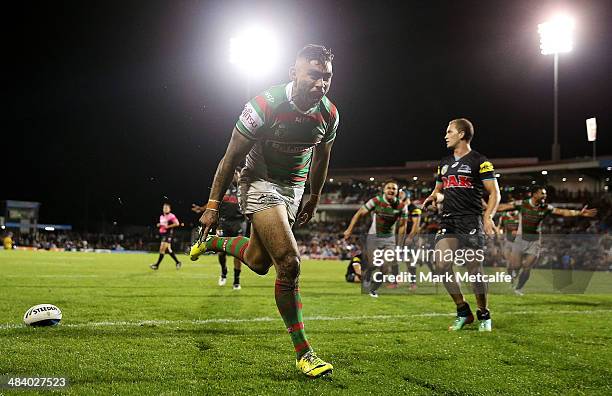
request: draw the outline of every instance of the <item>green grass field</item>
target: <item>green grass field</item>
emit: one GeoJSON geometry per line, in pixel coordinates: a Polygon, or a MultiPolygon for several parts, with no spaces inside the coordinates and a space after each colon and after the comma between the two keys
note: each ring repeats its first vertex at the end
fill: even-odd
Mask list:
{"type": "MultiPolygon", "coordinates": [[[[218,268],[215,256],[208,256],[193,264],[183,257],[184,267],[178,272],[168,257],[156,273],[147,268],[157,256],[149,255],[0,251],[0,375],[33,376],[66,376],[71,386],[62,392],[69,394],[315,394],[438,394],[461,395],[498,394],[612,394],[612,294],[578,295],[529,294],[521,298],[513,295],[491,295],[491,306],[494,328],[493,333],[478,333],[476,327],[457,333],[448,333],[447,326],[452,322],[454,307],[446,295],[389,295],[374,299],[360,294],[358,286],[343,282],[345,263],[313,261],[303,262],[301,285],[307,335],[320,356],[334,364],[333,376],[315,380],[304,379],[295,369],[292,346],[274,302],[274,273],[261,277],[243,269],[242,291],[217,286],[218,268]],[[25,309],[40,303],[53,303],[64,311],[61,325],[50,328],[31,328],[21,324],[25,309]]],[[[597,273],[598,282],[610,284],[612,274],[597,273]]]]}

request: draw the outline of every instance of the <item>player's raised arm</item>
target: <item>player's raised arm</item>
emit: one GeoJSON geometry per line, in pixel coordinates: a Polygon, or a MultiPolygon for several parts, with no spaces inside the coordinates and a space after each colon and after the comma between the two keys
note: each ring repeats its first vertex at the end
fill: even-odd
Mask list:
{"type": "Polygon", "coordinates": [[[502,203],[497,206],[497,211],[501,212],[504,211],[512,210],[516,210],[516,206],[514,202],[511,202],[507,203],[502,203]]]}
{"type": "Polygon", "coordinates": [[[298,216],[299,225],[305,225],[314,216],[320,197],[323,186],[327,176],[328,166],[332,147],[334,140],[317,145],[314,149],[310,174],[310,180],[311,192],[309,200],[304,206],[298,216]]]}
{"type": "Polygon", "coordinates": [[[211,227],[217,224],[218,220],[218,213],[219,205],[224,193],[229,186],[234,176],[235,169],[238,165],[245,157],[254,144],[255,141],[246,137],[234,128],[231,139],[225,154],[218,165],[213,181],[209,198],[206,208],[199,221],[203,226],[202,235],[207,235],[211,227]]]}
{"type": "Polygon", "coordinates": [[[584,217],[595,217],[597,214],[597,209],[595,208],[588,209],[588,205],[579,210],[564,209],[558,208],[553,208],[552,214],[567,217],[575,217],[579,216],[584,217]]]}

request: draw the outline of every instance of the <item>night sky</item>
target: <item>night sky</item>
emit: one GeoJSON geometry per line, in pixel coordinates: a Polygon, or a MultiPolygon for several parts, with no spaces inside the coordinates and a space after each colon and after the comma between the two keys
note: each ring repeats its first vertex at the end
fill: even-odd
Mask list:
{"type": "MultiPolygon", "coordinates": [[[[213,172],[224,151],[232,129],[245,102],[246,78],[228,63],[229,37],[255,22],[277,32],[282,47],[279,65],[251,83],[252,94],[288,80],[288,69],[298,50],[308,42],[330,46],[335,54],[333,83],[329,95],[340,111],[340,124],[330,167],[402,165],[407,160],[435,159],[447,154],[442,138],[449,119],[464,116],[475,122],[476,134],[472,147],[490,157],[534,156],[549,160],[553,120],[553,57],[540,55],[537,25],[558,10],[566,11],[576,18],[575,49],[560,59],[559,130],[563,158],[591,155],[591,144],[586,141],[585,118],[598,117],[598,153],[612,155],[612,1],[594,1],[477,1],[362,2],[312,1],[289,2],[222,1],[54,2],[28,3],[4,12],[8,46],[7,103],[4,108],[7,125],[2,134],[4,178],[0,198],[42,201],[41,222],[71,224],[80,229],[94,228],[100,221],[147,225],[154,224],[167,198],[183,221],[193,221],[189,204],[206,200],[213,172]]],[[[252,45],[266,45],[254,37],[252,45]]]]}

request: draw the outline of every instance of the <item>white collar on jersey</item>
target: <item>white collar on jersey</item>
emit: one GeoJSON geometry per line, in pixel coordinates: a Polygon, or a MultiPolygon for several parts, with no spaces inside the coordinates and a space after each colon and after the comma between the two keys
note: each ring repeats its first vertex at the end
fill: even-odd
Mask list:
{"type": "Polygon", "coordinates": [[[305,111],[303,111],[293,102],[292,98],[293,80],[286,85],[285,90],[287,99],[294,108],[299,112],[303,114],[309,114],[313,112],[317,109],[318,105],[318,103],[316,104],[311,108],[305,111]]]}

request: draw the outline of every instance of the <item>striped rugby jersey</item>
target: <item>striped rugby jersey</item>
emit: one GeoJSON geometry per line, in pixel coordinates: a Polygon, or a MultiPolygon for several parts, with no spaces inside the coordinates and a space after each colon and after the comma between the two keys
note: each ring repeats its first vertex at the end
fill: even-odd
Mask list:
{"type": "Polygon", "coordinates": [[[384,194],[379,194],[365,203],[363,207],[370,212],[373,213],[373,222],[370,231],[378,237],[390,237],[395,235],[395,226],[398,220],[409,218],[408,207],[404,202],[400,202],[397,198],[392,202],[387,201],[384,194]]]}
{"type": "Polygon", "coordinates": [[[505,238],[510,241],[514,241],[515,237],[515,232],[518,232],[519,224],[519,219],[518,215],[511,212],[505,212],[500,218],[500,224],[504,230],[505,238]]]}
{"type": "Polygon", "coordinates": [[[236,125],[238,132],[256,143],[247,155],[243,174],[252,180],[259,179],[290,187],[304,187],[311,164],[314,147],[321,143],[325,144],[334,140],[339,122],[338,112],[334,104],[325,96],[317,105],[305,112],[297,108],[291,99],[293,81],[285,85],[273,86],[247,103],[236,125]]]}
{"type": "Polygon", "coordinates": [[[520,220],[517,234],[520,234],[522,239],[528,241],[533,241],[538,240],[541,232],[541,224],[545,217],[552,213],[554,207],[548,204],[538,205],[533,205],[530,198],[513,202],[514,206],[519,212],[519,218],[520,220]]]}

